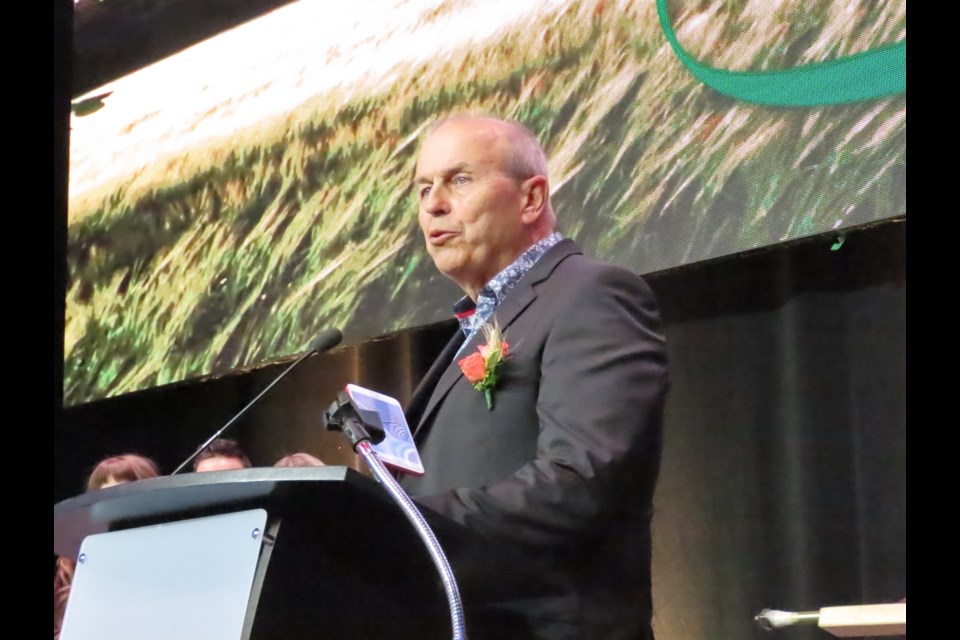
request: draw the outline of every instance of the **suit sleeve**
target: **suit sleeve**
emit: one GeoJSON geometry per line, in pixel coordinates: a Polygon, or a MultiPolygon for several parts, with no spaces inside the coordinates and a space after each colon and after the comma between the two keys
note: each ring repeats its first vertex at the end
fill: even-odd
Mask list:
{"type": "Polygon", "coordinates": [[[442,494],[417,498],[422,504],[491,538],[534,547],[560,547],[580,543],[606,524],[626,498],[650,506],[659,465],[663,405],[667,387],[666,351],[654,295],[643,280],[625,270],[604,264],[585,274],[578,272],[563,281],[568,293],[562,301],[548,301],[543,313],[550,314],[552,323],[540,355],[540,381],[536,405],[539,427],[535,458],[503,480],[477,489],[459,489],[442,494]]]}

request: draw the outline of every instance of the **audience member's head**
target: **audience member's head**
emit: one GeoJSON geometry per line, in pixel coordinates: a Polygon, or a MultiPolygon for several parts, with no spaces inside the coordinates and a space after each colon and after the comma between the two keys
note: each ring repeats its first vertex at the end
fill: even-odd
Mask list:
{"type": "Polygon", "coordinates": [[[96,465],[88,478],[86,490],[91,491],[142,479],[157,477],[160,475],[157,465],[150,459],[136,454],[123,454],[106,458],[96,465]]]}
{"type": "MultiPolygon", "coordinates": [[[[139,480],[158,477],[160,473],[155,462],[149,458],[135,454],[123,454],[106,458],[96,465],[87,479],[86,490],[88,492],[139,480]]],[[[67,558],[58,558],[54,580],[54,639],[58,638],[63,620],[75,570],[75,560],[67,558]]]]}
{"type": "Polygon", "coordinates": [[[314,467],[325,466],[324,462],[318,458],[306,452],[297,452],[280,458],[274,465],[276,467],[314,467]]]}
{"type": "Polygon", "coordinates": [[[198,472],[245,469],[252,466],[247,455],[235,440],[224,438],[220,438],[213,441],[199,453],[193,462],[194,471],[198,472]]]}

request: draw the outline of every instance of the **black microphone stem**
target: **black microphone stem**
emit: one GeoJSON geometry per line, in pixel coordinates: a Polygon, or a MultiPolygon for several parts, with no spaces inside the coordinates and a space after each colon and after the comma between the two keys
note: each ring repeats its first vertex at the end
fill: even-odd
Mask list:
{"type": "Polygon", "coordinates": [[[292,363],[277,377],[256,396],[239,412],[235,415],[206,441],[192,454],[173,471],[170,475],[175,475],[194,459],[204,449],[215,440],[228,428],[241,417],[268,391],[282,379],[295,367],[312,354],[316,352],[316,348],[305,352],[292,363]]]}

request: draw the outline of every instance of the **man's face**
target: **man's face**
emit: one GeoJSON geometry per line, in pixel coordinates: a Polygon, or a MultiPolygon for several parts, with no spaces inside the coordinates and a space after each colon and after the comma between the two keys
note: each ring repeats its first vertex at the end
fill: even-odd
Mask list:
{"type": "Polygon", "coordinates": [[[244,464],[240,459],[228,457],[215,456],[201,460],[197,465],[196,472],[218,471],[225,470],[238,470],[244,468],[244,464]]]}
{"type": "Polygon", "coordinates": [[[111,487],[126,483],[127,481],[122,479],[118,479],[112,475],[111,475],[101,484],[99,488],[102,489],[111,487]]]}
{"type": "Polygon", "coordinates": [[[525,198],[523,184],[508,174],[509,143],[506,138],[509,130],[485,119],[458,119],[444,124],[427,138],[420,151],[414,182],[419,198],[419,223],[424,234],[427,249],[439,271],[452,279],[475,299],[477,290],[515,259],[532,242],[522,219],[525,198]]]}

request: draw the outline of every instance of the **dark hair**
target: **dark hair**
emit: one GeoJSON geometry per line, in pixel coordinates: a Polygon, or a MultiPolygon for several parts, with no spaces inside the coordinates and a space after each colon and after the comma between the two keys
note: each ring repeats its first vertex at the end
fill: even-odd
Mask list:
{"type": "Polygon", "coordinates": [[[250,468],[252,465],[247,455],[240,446],[237,441],[226,438],[218,438],[212,442],[199,453],[193,462],[193,469],[196,470],[200,462],[206,459],[218,457],[229,458],[240,460],[244,468],[250,468]]]}

